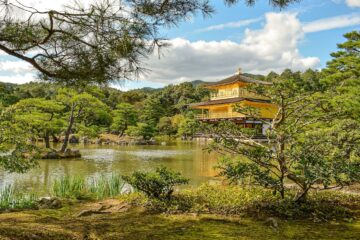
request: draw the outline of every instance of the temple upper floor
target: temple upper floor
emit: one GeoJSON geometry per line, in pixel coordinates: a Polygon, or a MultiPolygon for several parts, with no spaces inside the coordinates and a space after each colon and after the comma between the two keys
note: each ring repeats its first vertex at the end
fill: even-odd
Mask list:
{"type": "Polygon", "coordinates": [[[255,92],[248,89],[249,84],[259,84],[268,85],[272,83],[252,79],[246,76],[239,74],[237,74],[232,76],[221,81],[212,83],[206,86],[211,91],[210,100],[216,100],[232,98],[245,98],[262,99],[266,99],[266,97],[256,94],[255,92]]]}

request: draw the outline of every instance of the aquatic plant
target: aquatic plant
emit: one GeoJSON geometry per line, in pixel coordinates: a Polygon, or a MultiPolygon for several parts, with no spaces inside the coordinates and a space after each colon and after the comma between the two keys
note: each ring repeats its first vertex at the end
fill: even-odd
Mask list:
{"type": "Polygon", "coordinates": [[[21,193],[16,191],[11,185],[6,185],[0,192],[0,210],[9,209],[25,209],[32,208],[36,207],[38,197],[33,193],[27,194],[21,193]]]}
{"type": "Polygon", "coordinates": [[[82,196],[84,196],[85,192],[86,183],[84,178],[64,176],[59,179],[57,179],[53,182],[52,189],[52,194],[57,197],[66,198],[79,198],[82,196]]]}
{"type": "Polygon", "coordinates": [[[65,198],[86,199],[102,199],[119,195],[123,191],[124,183],[121,179],[120,175],[112,173],[110,176],[102,175],[98,177],[91,178],[79,177],[71,177],[65,176],[61,178],[54,181],[52,187],[52,194],[57,197],[65,198]]]}

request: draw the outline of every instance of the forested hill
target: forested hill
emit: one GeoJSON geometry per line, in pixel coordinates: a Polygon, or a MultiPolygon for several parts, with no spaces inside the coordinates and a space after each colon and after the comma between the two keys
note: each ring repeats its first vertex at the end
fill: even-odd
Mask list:
{"type": "MultiPolygon", "coordinates": [[[[105,87],[89,86],[84,89],[67,89],[62,86],[50,83],[42,82],[36,82],[18,85],[0,82],[0,109],[12,106],[22,106],[25,104],[28,108],[43,109],[43,106],[51,106],[58,105],[63,106],[63,110],[57,113],[60,120],[57,126],[49,124],[53,131],[60,134],[64,130],[61,122],[66,122],[69,111],[70,113],[69,101],[77,101],[81,98],[84,102],[89,101],[99,101],[101,107],[92,107],[73,129],[74,133],[94,135],[106,132],[110,132],[122,135],[126,133],[146,137],[150,137],[157,134],[174,135],[191,135],[192,128],[195,123],[194,114],[187,107],[188,104],[196,102],[204,101],[209,99],[209,91],[203,86],[209,83],[201,80],[195,80],[191,82],[187,82],[175,85],[169,85],[163,88],[145,88],[127,91],[123,91],[109,87],[105,87]],[[67,105],[63,103],[67,101],[67,105]]],[[[263,80],[266,77],[259,75],[244,74],[250,77],[263,80]]],[[[32,119],[36,121],[39,119],[32,119]]]]}
{"type": "MultiPolygon", "coordinates": [[[[91,107],[75,127],[72,131],[81,135],[94,135],[106,132],[110,132],[123,135],[127,130],[129,134],[137,136],[150,137],[160,132],[166,135],[175,135],[179,133],[180,125],[193,124],[194,120],[186,106],[190,103],[197,102],[208,99],[209,95],[208,90],[202,87],[202,84],[193,84],[189,82],[176,85],[169,85],[160,89],[145,88],[127,91],[125,92],[114,88],[106,87],[89,86],[84,89],[72,89],[54,84],[41,82],[37,82],[18,85],[5,83],[0,83],[0,109],[12,106],[27,106],[42,111],[43,106],[59,105],[63,106],[63,110],[57,113],[60,125],[51,130],[59,134],[64,131],[62,125],[66,125],[67,117],[70,111],[69,102],[82,100],[84,104],[88,101],[99,101],[98,107],[91,107]]],[[[52,124],[48,125],[53,128],[52,124]]]]}

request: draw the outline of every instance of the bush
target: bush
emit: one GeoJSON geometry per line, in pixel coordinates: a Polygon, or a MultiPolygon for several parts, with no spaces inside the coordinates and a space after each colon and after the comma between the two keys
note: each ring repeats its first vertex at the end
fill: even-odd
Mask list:
{"type": "Polygon", "coordinates": [[[358,216],[354,209],[360,209],[360,196],[353,194],[348,194],[332,191],[317,192],[313,191],[310,192],[306,203],[299,203],[292,201],[297,193],[296,189],[289,189],[289,193],[284,200],[279,197],[281,196],[273,195],[272,191],[257,187],[225,186],[216,186],[205,184],[196,189],[188,190],[184,190],[174,196],[171,201],[165,202],[154,201],[147,203],[147,207],[151,210],[173,213],[206,213],[226,215],[243,215],[262,218],[272,216],[278,217],[284,219],[311,219],[315,221],[341,220],[350,221],[358,216]]]}
{"type": "Polygon", "coordinates": [[[180,173],[170,170],[165,167],[159,167],[153,172],[144,172],[138,171],[134,172],[131,176],[123,176],[122,178],[136,189],[140,191],[145,193],[149,198],[161,200],[170,200],[172,194],[176,185],[188,184],[189,180],[181,175],[180,173]]]}

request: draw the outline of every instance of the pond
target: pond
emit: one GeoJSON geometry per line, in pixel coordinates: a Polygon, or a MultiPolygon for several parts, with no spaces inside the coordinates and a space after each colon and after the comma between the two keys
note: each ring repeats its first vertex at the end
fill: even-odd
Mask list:
{"type": "Polygon", "coordinates": [[[174,143],[164,146],[157,145],[147,146],[133,146],[93,145],[77,145],[72,147],[80,150],[82,154],[82,158],[76,159],[54,160],[40,160],[38,167],[24,174],[8,173],[0,170],[0,187],[11,184],[17,188],[46,194],[54,179],[67,176],[95,177],[102,174],[109,175],[113,173],[118,173],[124,175],[130,174],[136,170],[150,170],[162,165],[180,172],[185,176],[190,178],[190,186],[197,186],[203,183],[211,181],[216,181],[216,171],[213,169],[217,162],[217,158],[215,154],[210,154],[203,150],[203,146],[195,143],[174,143]]]}

